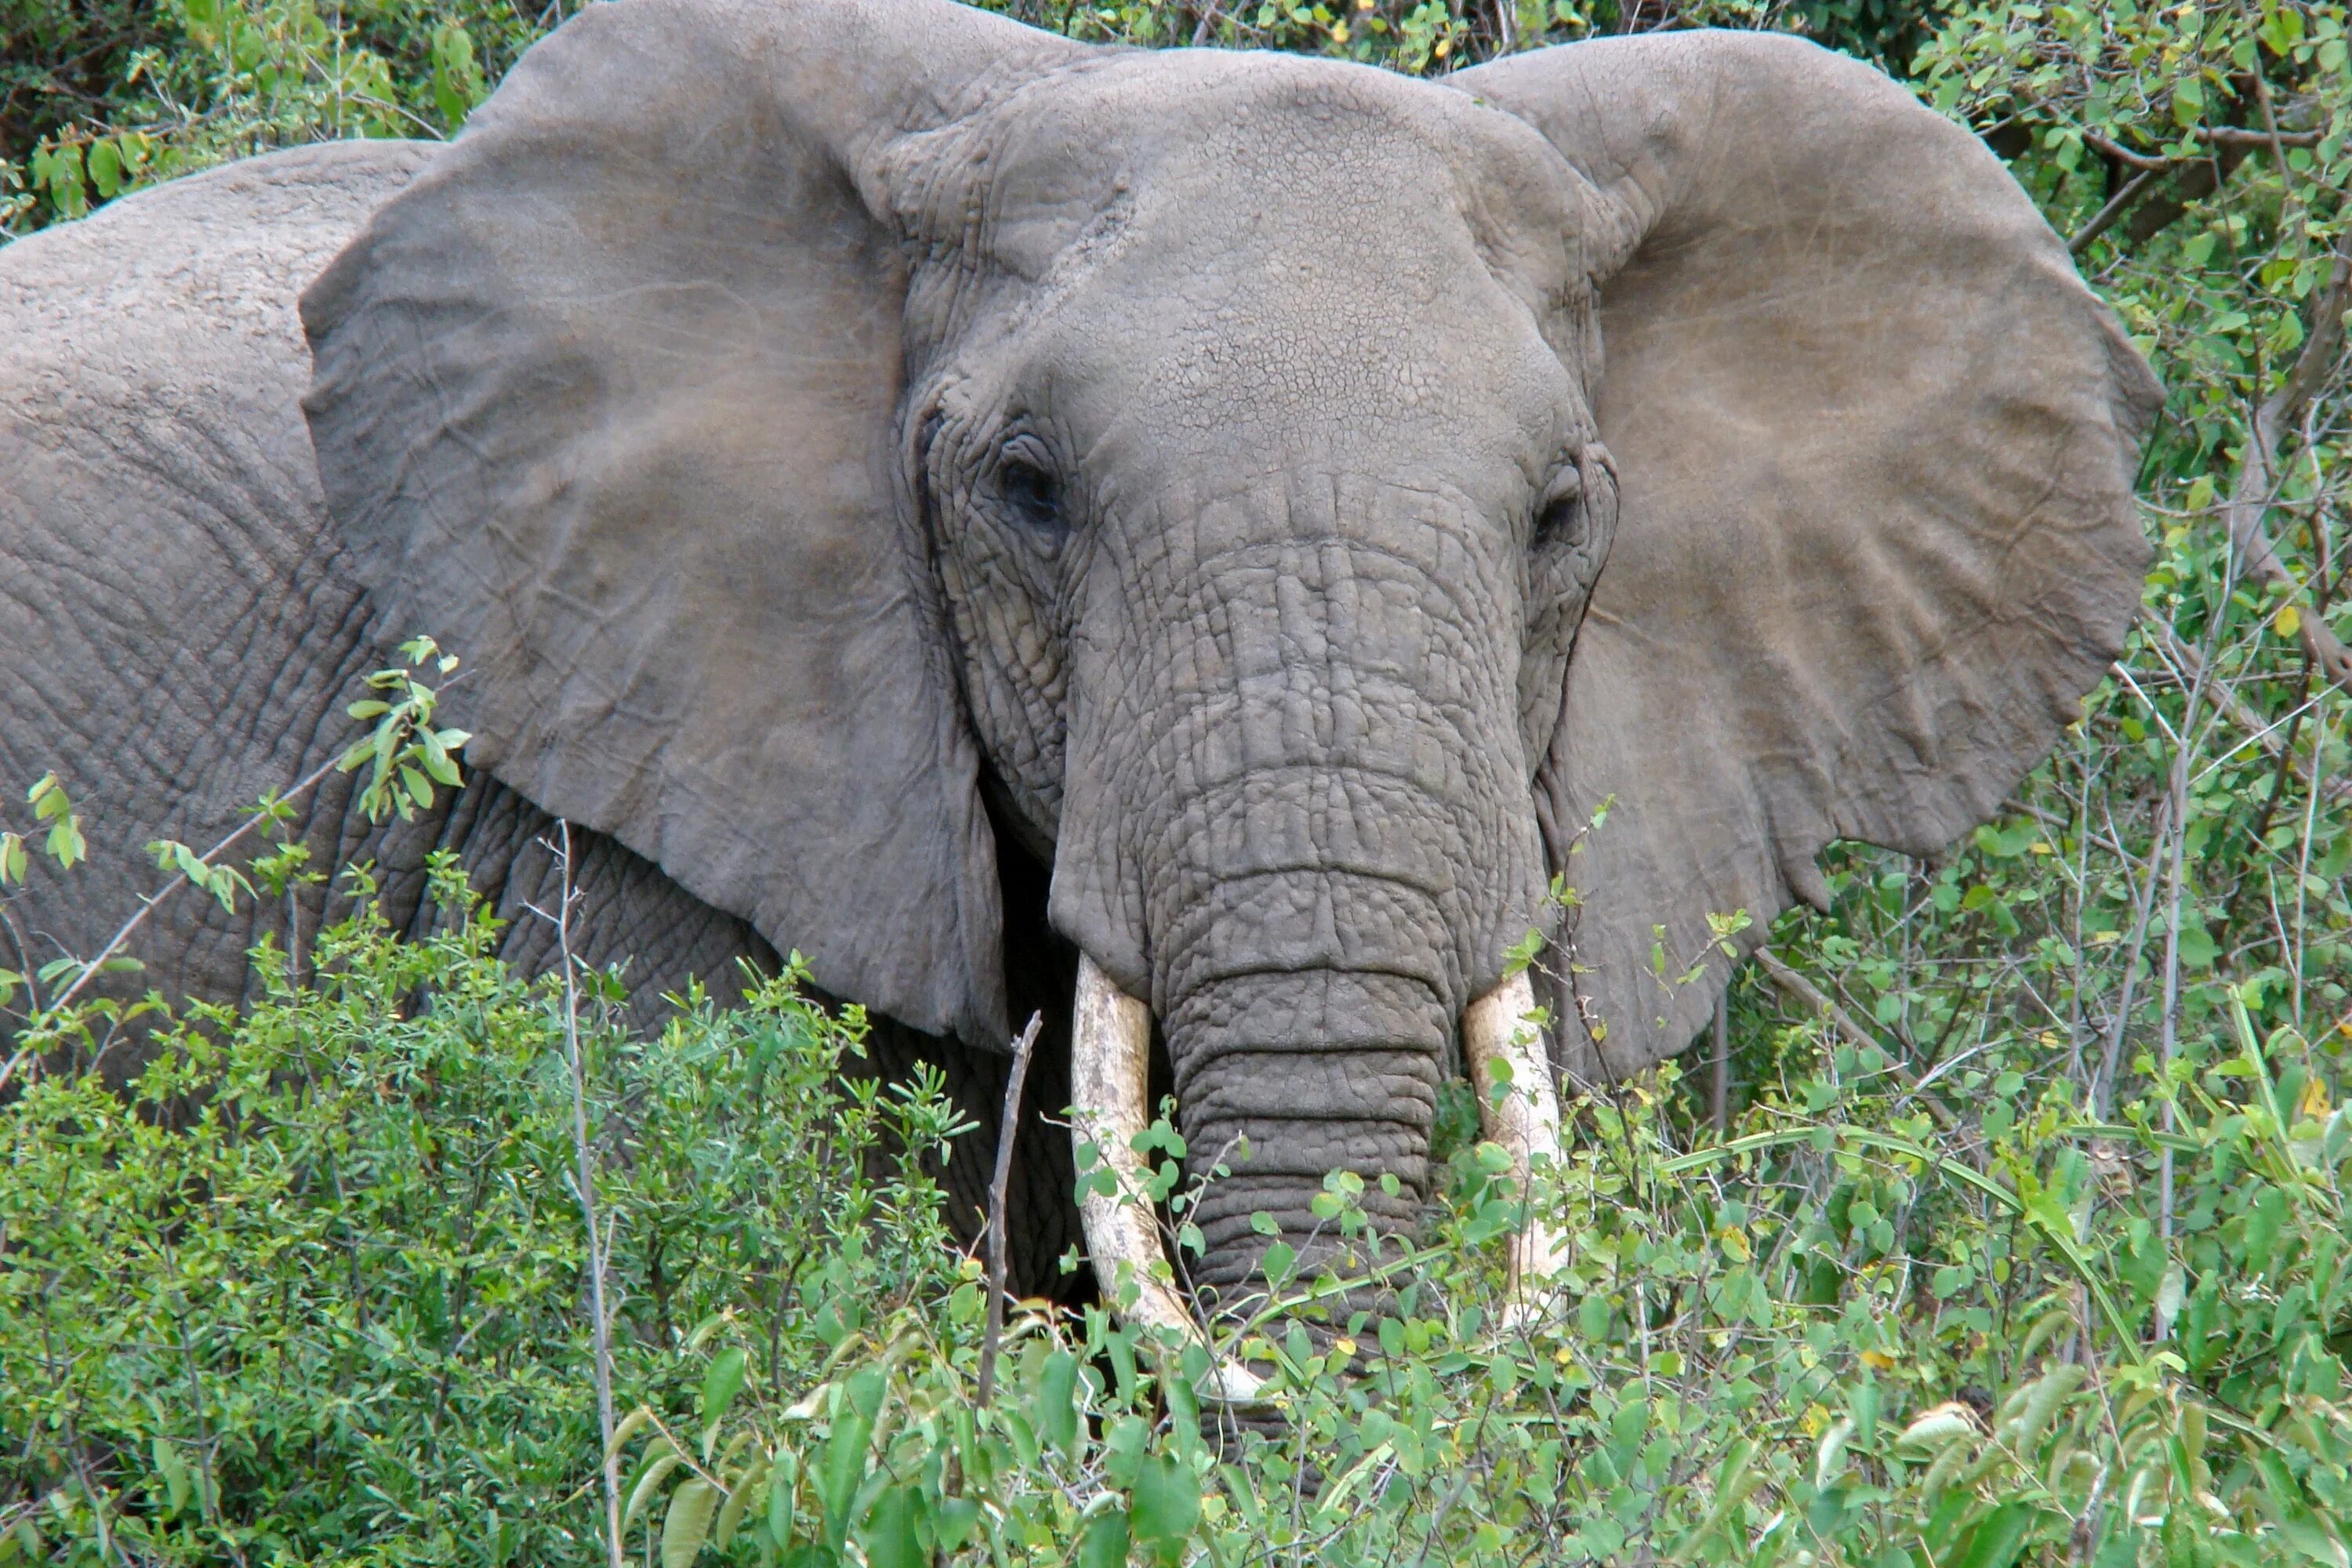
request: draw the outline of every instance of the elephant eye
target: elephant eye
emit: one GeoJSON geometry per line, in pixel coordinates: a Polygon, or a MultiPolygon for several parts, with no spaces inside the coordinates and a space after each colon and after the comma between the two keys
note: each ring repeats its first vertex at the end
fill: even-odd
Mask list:
{"type": "Polygon", "coordinates": [[[1041,531],[1057,534],[1065,531],[1059,485],[1048,470],[1024,452],[1009,452],[1000,464],[998,484],[1006,504],[1024,522],[1041,531]]]}
{"type": "Polygon", "coordinates": [[[1533,543],[1539,547],[1557,544],[1574,549],[1584,543],[1585,520],[1581,479],[1576,468],[1570,465],[1551,483],[1536,514],[1533,543]]]}

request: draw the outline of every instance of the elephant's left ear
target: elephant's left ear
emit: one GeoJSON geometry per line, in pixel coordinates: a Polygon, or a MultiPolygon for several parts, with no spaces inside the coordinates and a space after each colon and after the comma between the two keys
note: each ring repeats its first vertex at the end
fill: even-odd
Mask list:
{"type": "Polygon", "coordinates": [[[899,452],[908,257],[894,213],[899,151],[1005,89],[1087,52],[1080,47],[947,0],[622,0],[589,7],[528,54],[454,145],[374,219],[301,300],[316,372],[306,406],[330,507],[394,637],[427,631],[467,658],[470,756],[546,810],[614,835],[696,894],[807,956],[817,984],[922,1028],[1001,1043],[1005,1031],[994,844],[976,792],[976,759],[937,628],[899,452]]]}
{"type": "Polygon", "coordinates": [[[1813,857],[1833,837],[1932,854],[1985,818],[2051,745],[2117,651],[2138,606],[2147,549],[2132,504],[2133,465],[2161,390],[2025,195],[1981,144],[1870,68],[1784,36],[1696,31],[1563,46],[1465,71],[1451,84],[1536,126],[1590,184],[1586,249],[1601,304],[1600,426],[1621,470],[1621,519],[1571,662],[1561,722],[1538,783],[1557,858],[1584,902],[1572,930],[1589,1014],[1607,1026],[1604,1040],[1570,1023],[1562,1066],[1578,1078],[1621,1076],[1684,1048],[1707,1015],[1726,973],[1719,956],[1698,984],[1675,983],[1709,948],[1708,913],[1748,912],[1747,948],[1790,901],[1826,897],[1813,857]],[[1566,834],[1612,795],[1613,809],[1571,858],[1566,834]]]}

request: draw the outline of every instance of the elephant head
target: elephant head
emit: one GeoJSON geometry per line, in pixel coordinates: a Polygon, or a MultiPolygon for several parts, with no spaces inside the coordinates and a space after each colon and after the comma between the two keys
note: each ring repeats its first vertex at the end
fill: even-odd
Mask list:
{"type": "MultiPolygon", "coordinates": [[[[1570,45],[1427,82],[1298,57],[1093,49],[940,0],[624,0],[589,9],[529,54],[453,147],[384,209],[303,300],[318,375],[307,406],[328,497],[372,591],[472,659],[472,757],[549,810],[610,833],[808,962],[819,984],[919,1027],[1001,1050],[1007,1028],[997,856],[1049,863],[1052,924],[1084,953],[1073,1068],[1080,1110],[1112,1145],[1142,1112],[1144,1038],[1159,1020],[1193,1160],[1236,1164],[1203,1198],[1198,1281],[1232,1298],[1258,1265],[1257,1213],[1299,1242],[1325,1172],[1358,1171],[1378,1223],[1409,1228],[1424,1199],[1433,1103],[1465,1043],[1475,1068],[1506,1050],[1525,992],[1505,965],[1559,875],[1576,890],[1556,1068],[1579,1084],[1637,1070],[1687,1044],[1719,984],[1663,985],[1651,955],[1704,952],[1711,912],[1768,917],[1822,888],[1812,857],[1833,836],[1931,852],[1983,817],[2048,745],[2122,642],[2145,559],[2128,469],[2156,394],[2147,370],[1991,154],[1869,69],[1788,37],[1706,32],[1570,45]]],[[[1147,1235],[1090,1214],[1097,1269],[1157,1255],[1147,1235]]],[[[1547,1081],[1508,1132],[1522,1152],[1559,1134],[1547,1081]]]]}

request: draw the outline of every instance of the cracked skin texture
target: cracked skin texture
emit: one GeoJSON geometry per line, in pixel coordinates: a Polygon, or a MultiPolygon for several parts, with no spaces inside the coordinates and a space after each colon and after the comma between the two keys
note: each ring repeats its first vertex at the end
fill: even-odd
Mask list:
{"type": "MultiPolygon", "coordinates": [[[[1552,1057],[1571,1084],[1627,1073],[1684,1047],[1722,981],[1662,988],[1648,972],[1654,930],[1678,959],[1703,944],[1710,910],[1769,915],[1818,887],[1811,856],[1832,836],[1932,849],[1974,825],[2047,746],[2123,637],[2144,554],[2127,484],[2153,383],[2024,197],[1982,149],[1865,68],[1789,39],[1701,33],[1548,49],[1429,84],[1286,56],[1096,50],[937,0],[624,0],[586,12],[530,54],[451,148],[313,148],[183,181],[0,253],[0,646],[16,679],[0,765],[75,779],[100,837],[190,837],[331,749],[347,684],[400,635],[430,629],[475,671],[450,700],[488,781],[413,828],[365,831],[331,791],[305,821],[320,859],[373,854],[409,920],[424,850],[456,847],[504,910],[544,894],[546,813],[582,826],[592,952],[632,957],[648,990],[797,947],[825,990],[880,1014],[877,1070],[937,1059],[982,1128],[949,1163],[959,1222],[974,1219],[1009,1032],[1034,1007],[1049,1019],[1020,1155],[1018,1282],[1044,1289],[1074,1231],[1066,1144],[1036,1117],[1066,1098],[1069,981],[1080,947],[1150,1008],[1194,1164],[1235,1163],[1202,1205],[1197,1283],[1231,1294],[1254,1275],[1260,1210],[1312,1255],[1310,1200],[1330,1168],[1358,1171],[1382,1226],[1408,1230],[1427,1194],[1429,1123],[1466,1005],[1491,986],[1556,874],[1575,887],[1552,1057]]],[[[187,900],[158,936],[173,985],[236,995],[251,929],[187,900]]],[[[87,945],[91,900],[18,910],[87,945]]],[[[143,882],[128,857],[93,869],[126,899],[143,882]]]]}

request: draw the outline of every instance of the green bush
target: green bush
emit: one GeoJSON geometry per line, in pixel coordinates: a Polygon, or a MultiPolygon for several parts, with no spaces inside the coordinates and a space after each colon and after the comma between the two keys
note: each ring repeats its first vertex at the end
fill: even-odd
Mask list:
{"type": "MultiPolygon", "coordinates": [[[[38,1078],[0,1113],[0,1562],[535,1563],[586,1560],[600,1525],[583,1494],[600,1445],[562,987],[520,983],[489,956],[496,926],[478,908],[429,943],[396,942],[370,910],[320,938],[315,983],[295,989],[265,951],[266,997],[241,1014],[192,1007],[126,1096],[89,1078],[38,1078]]],[[[612,1026],[607,987],[588,998],[583,1038],[619,1398],[671,1405],[699,1380],[702,1346],[756,1321],[764,1386],[780,1391],[814,1377],[831,1337],[930,1290],[950,1264],[929,1184],[871,1156],[882,1142],[918,1159],[950,1130],[936,1083],[885,1088],[852,1075],[863,1020],[834,1017],[797,997],[788,974],[723,1014],[691,997],[660,1036],[635,1039],[612,1026]]],[[[434,869],[436,898],[466,908],[462,877],[445,861],[434,869]]]]}
{"type": "MultiPolygon", "coordinates": [[[[1532,1322],[1506,1317],[1497,1238],[1523,1217],[1496,1149],[1450,1138],[1444,1204],[1420,1251],[1382,1260],[1396,1310],[1328,1321],[1338,1279],[1289,1279],[1237,1346],[1270,1374],[1271,1406],[1247,1433],[1203,1436],[1201,1347],[1161,1344],[1097,1310],[1069,1321],[1030,1309],[1004,1334],[996,1401],[973,1402],[985,1334],[980,1268],[948,1252],[917,1159],[950,1130],[935,1085],[885,1091],[839,1071],[858,1034],[772,982],[738,1013],[689,1002],[659,1037],[635,1040],[601,1022],[614,992],[598,986],[585,1035],[596,1196],[608,1232],[615,1384],[631,1540],[665,1563],[1049,1563],[1680,1562],[1710,1563],[2339,1563],[2352,1493],[2352,1415],[2342,1362],[2352,1270],[2340,1228],[2352,1121],[2328,1102],[2328,1062],[2291,1029],[2263,1036],[2237,1005],[2231,1049],[2191,1052],[2110,1123],[2086,1119],[2069,1085],[1990,1084],[1980,1160],[1957,1159],[1937,1115],[1885,1090],[1886,1062],[1846,1047],[1750,1106],[1728,1140],[1685,1152],[1673,1130],[1674,1077],[1575,1109],[1569,1159],[1538,1190],[1576,1260],[1532,1322]],[[2168,1153],[2185,1245],[2168,1250],[2153,1213],[2168,1153]],[[881,1146],[903,1152],[887,1180],[868,1177],[881,1146]]],[[[494,930],[479,910],[442,938],[404,944],[365,914],[322,938],[315,987],[270,986],[244,1016],[197,1008],[126,1098],[89,1079],[36,1080],[0,1127],[0,1561],[484,1563],[587,1560],[599,1550],[599,1435],[561,986],[520,984],[487,955],[494,930]]],[[[1325,1206],[1335,1228],[1365,1236],[1348,1183],[1334,1179],[1325,1206]]]]}

